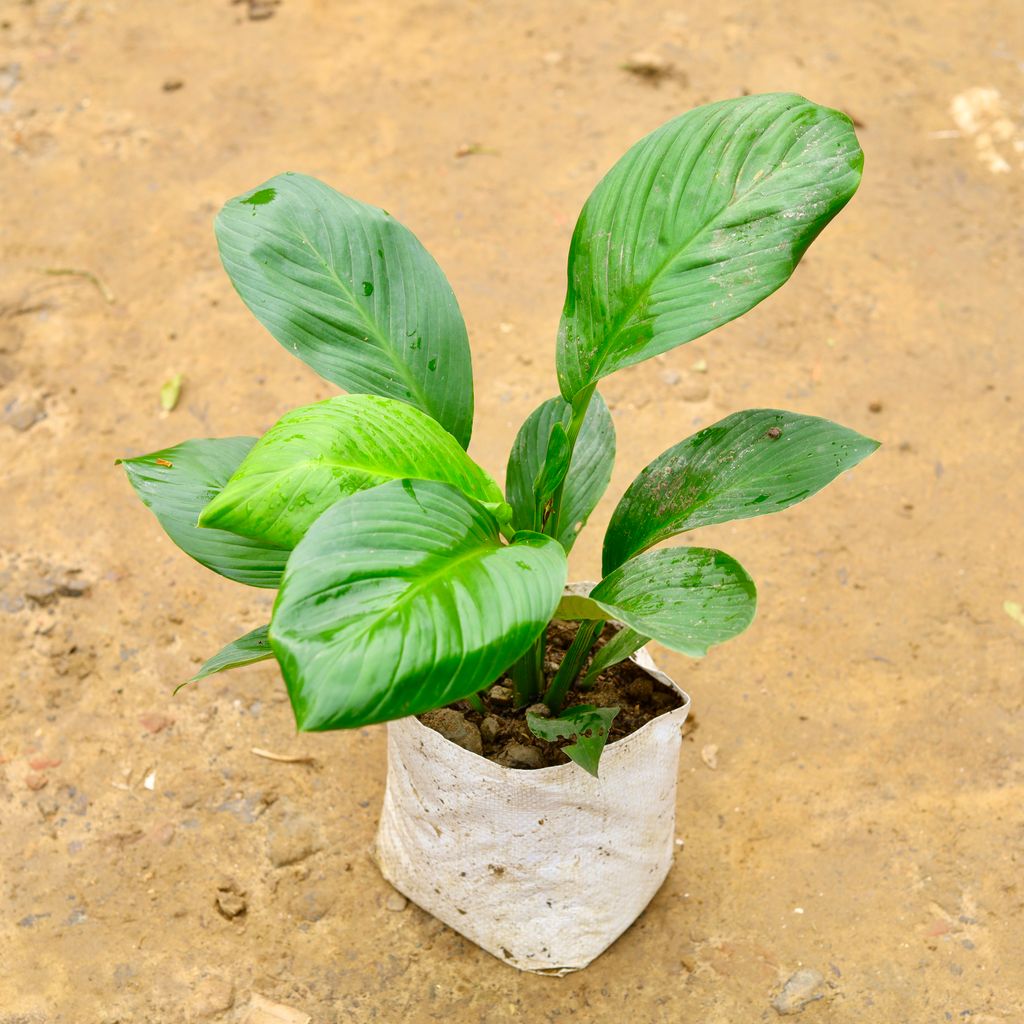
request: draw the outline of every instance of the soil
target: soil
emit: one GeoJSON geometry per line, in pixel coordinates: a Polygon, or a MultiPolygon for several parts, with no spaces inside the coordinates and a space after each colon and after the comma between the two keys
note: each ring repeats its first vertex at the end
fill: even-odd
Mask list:
{"type": "MultiPolygon", "coordinates": [[[[487,710],[484,714],[464,700],[448,706],[459,715],[458,719],[431,713],[419,716],[421,721],[453,741],[497,763],[516,768],[534,769],[567,763],[569,759],[562,749],[567,742],[548,742],[534,735],[527,724],[526,713],[531,711],[547,717],[551,712],[542,704],[518,708],[508,699],[513,687],[512,679],[501,678],[478,695],[487,710]]],[[[631,734],[656,717],[681,706],[683,702],[679,692],[663,684],[633,662],[626,660],[603,670],[590,689],[580,689],[579,685],[590,662],[589,658],[579,678],[567,694],[564,707],[586,704],[601,708],[618,707],[618,712],[612,722],[606,744],[611,744],[631,734]]],[[[545,691],[576,634],[577,623],[553,622],[546,632],[545,691]]],[[[595,644],[596,653],[618,630],[608,623],[595,644]]]]}
{"type": "Polygon", "coordinates": [[[808,1024],[1009,1024],[1023,1020],[1024,636],[1022,275],[1024,31],[1019,2],[827,4],[799,0],[486,2],[419,0],[353,5],[329,1],[6,0],[0,7],[0,464],[0,1023],[167,1024],[311,1019],[317,1024],[606,1022],[731,1024],[770,1021],[816,980],[799,1020],[808,1024]],[[514,430],[556,388],[552,357],[575,215],[601,174],[637,138],[679,111],[744,91],[794,90],[854,114],[867,158],[863,187],[776,295],[715,334],[614,376],[601,386],[618,429],[616,473],[571,556],[571,580],[596,579],[603,527],[639,468],[691,432],[743,407],[779,407],[829,417],[882,440],[880,451],[820,495],[781,514],[697,531],[693,542],[727,549],[758,581],[760,613],[750,630],[697,662],[656,649],[656,662],[691,695],[701,726],[682,743],[675,867],[641,919],[586,971],[560,980],[517,974],[393,894],[368,857],[385,780],[385,729],[297,736],[276,668],[269,661],[171,692],[222,644],[267,621],[273,596],[217,579],[174,549],[133,495],[114,459],[196,437],[259,434],[290,408],[334,393],[250,318],[219,267],[210,223],[221,202],[287,168],[313,174],[400,217],[439,259],[457,294],[472,337],[478,411],[471,454],[500,478],[514,430]],[[160,388],[179,372],[185,379],[174,411],[161,411],[160,388]],[[624,64],[673,70],[671,74],[636,74],[624,64]]]}

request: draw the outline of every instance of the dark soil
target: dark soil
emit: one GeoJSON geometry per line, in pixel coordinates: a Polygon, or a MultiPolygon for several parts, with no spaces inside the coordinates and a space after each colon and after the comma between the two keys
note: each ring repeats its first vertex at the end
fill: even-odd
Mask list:
{"type": "MultiPolygon", "coordinates": [[[[511,679],[501,678],[479,694],[488,712],[482,715],[465,701],[455,702],[444,709],[419,716],[422,722],[458,744],[495,762],[509,767],[531,769],[567,763],[569,759],[561,749],[569,740],[552,743],[538,738],[531,733],[526,721],[526,710],[546,710],[543,705],[516,709],[511,679]]],[[[681,706],[682,700],[677,692],[656,680],[629,659],[606,669],[590,690],[570,689],[565,706],[587,704],[599,707],[620,707],[612,723],[608,744],[631,734],[656,717],[681,706]]],[[[544,665],[545,687],[551,681],[576,632],[577,623],[553,622],[547,632],[548,646],[544,665]]],[[[614,635],[618,627],[608,624],[596,644],[599,649],[614,635]]]]}

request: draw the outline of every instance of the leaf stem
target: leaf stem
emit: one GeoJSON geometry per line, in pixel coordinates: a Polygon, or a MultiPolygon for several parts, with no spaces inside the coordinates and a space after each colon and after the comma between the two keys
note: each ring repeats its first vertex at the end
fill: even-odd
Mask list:
{"type": "Polygon", "coordinates": [[[478,693],[472,693],[465,698],[466,700],[475,711],[485,715],[487,714],[487,709],[480,697],[478,693]]]}
{"type": "Polygon", "coordinates": [[[580,623],[576,634],[558,669],[556,674],[543,698],[543,702],[550,708],[553,714],[558,715],[563,708],[569,690],[577,678],[596,638],[604,627],[604,622],[599,620],[587,620],[580,623]]]}

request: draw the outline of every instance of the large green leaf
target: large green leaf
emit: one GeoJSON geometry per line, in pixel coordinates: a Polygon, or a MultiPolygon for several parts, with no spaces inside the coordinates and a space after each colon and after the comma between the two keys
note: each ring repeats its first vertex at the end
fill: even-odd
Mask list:
{"type": "Polygon", "coordinates": [[[264,625],[253,630],[228,644],[217,653],[205,661],[198,671],[188,682],[200,681],[214,674],[273,658],[268,636],[268,626],[264,625]]]}
{"type": "Polygon", "coordinates": [[[688,547],[654,551],[638,555],[604,578],[592,591],[590,598],[608,611],[608,618],[618,620],[644,636],[652,638],[670,649],[695,657],[702,657],[711,646],[732,638],[747,628],[754,616],[756,605],[756,587],[740,564],[719,550],[688,547]]]}
{"type": "Polygon", "coordinates": [[[531,533],[517,533],[511,546],[502,545],[494,516],[449,484],[401,479],[357,494],[325,511],[294,550],[271,618],[270,641],[281,666],[300,729],[317,730],[356,726],[422,712],[462,698],[486,686],[523,653],[545,627],[555,609],[566,578],[565,553],[554,539],[531,533]]]}
{"type": "Polygon", "coordinates": [[[257,440],[250,437],[192,440],[158,452],[118,461],[124,465],[130,482],[143,503],[152,510],[172,541],[194,559],[216,572],[233,580],[257,587],[276,588],[279,584],[289,552],[269,543],[253,541],[222,530],[199,528],[196,523],[204,506],[220,491],[257,440]]]}
{"type": "Polygon", "coordinates": [[[502,514],[504,503],[499,487],[488,474],[472,461],[455,439],[426,414],[403,402],[371,395],[343,395],[289,412],[257,442],[223,489],[202,512],[200,525],[217,527],[289,548],[294,547],[319,515],[338,500],[390,480],[404,478],[431,479],[449,483],[502,514]]]}
{"type": "Polygon", "coordinates": [[[819,491],[841,473],[853,467],[877,448],[879,443],[830,421],[779,410],[759,409],[735,413],[670,448],[645,468],[628,488],[612,516],[604,541],[603,572],[610,572],[633,555],[666,538],[693,528],[776,512],[797,503],[819,491]]]}
{"type": "Polygon", "coordinates": [[[280,343],[330,381],[351,392],[377,394],[408,402],[434,417],[465,447],[469,441],[474,413],[471,359],[466,330],[457,302],[443,272],[414,235],[386,212],[344,196],[318,180],[299,174],[282,174],[226,204],[216,220],[216,233],[224,266],[246,305],[280,343]]]}
{"type": "Polygon", "coordinates": [[[633,146],[598,185],[582,210],[570,247],[567,294],[559,335],[557,361],[561,393],[568,401],[605,375],[697,338],[747,311],[787,281],[806,248],[851,197],[859,184],[863,157],[849,118],[790,93],[743,97],[697,108],[666,124],[633,146]]]}
{"type": "MultiPolygon", "coordinates": [[[[615,457],[615,432],[611,416],[600,394],[595,392],[582,425],[564,482],[561,511],[554,534],[568,552],[608,485],[615,457]]],[[[554,425],[569,426],[572,415],[571,405],[557,396],[545,402],[530,415],[521,427],[511,450],[506,474],[506,496],[513,509],[513,524],[516,529],[536,530],[541,528],[542,509],[539,505],[534,485],[542,475],[554,425]]]]}
{"type": "Polygon", "coordinates": [[[593,776],[597,777],[599,760],[605,746],[612,722],[619,711],[619,707],[596,707],[589,705],[575,705],[564,710],[557,718],[546,718],[527,711],[526,718],[530,731],[539,738],[552,742],[569,737],[575,742],[562,748],[564,753],[593,776]]]}

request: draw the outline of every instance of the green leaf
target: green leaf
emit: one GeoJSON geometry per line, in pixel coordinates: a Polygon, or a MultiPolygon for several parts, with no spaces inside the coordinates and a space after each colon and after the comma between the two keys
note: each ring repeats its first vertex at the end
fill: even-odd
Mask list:
{"type": "Polygon", "coordinates": [[[309,731],[358,726],[423,712],[468,696],[489,684],[526,650],[551,619],[566,579],[566,555],[556,540],[536,534],[519,532],[511,545],[502,546],[494,516],[453,487],[439,482],[400,480],[358,493],[322,514],[292,553],[271,621],[270,641],[282,668],[299,728],[309,731]]]}
{"type": "Polygon", "coordinates": [[[172,541],[198,562],[227,578],[256,587],[276,588],[279,584],[289,552],[274,545],[243,538],[222,530],[199,528],[196,523],[204,506],[220,491],[257,440],[250,437],[190,440],[171,448],[138,457],[117,461],[124,465],[130,482],[143,503],[152,510],[172,541]]]}
{"type": "Polygon", "coordinates": [[[505,502],[497,483],[464,452],[458,442],[429,416],[405,403],[372,395],[342,395],[289,412],[258,441],[223,489],[202,512],[199,524],[228,530],[291,549],[323,511],[341,499],[396,478],[433,479],[451,484],[500,515],[505,502]]]}
{"type": "Polygon", "coordinates": [[[863,158],[851,121],[844,115],[789,93],[742,97],[697,108],[667,123],[632,147],[598,185],[581,212],[570,246],[567,295],[560,328],[557,361],[561,394],[569,400],[602,377],[694,339],[746,312],[784,283],[813,239],[851,198],[860,181],[863,158]]]}
{"type": "Polygon", "coordinates": [[[561,598],[555,613],[555,618],[563,621],[586,620],[600,620],[607,619],[607,613],[599,604],[583,594],[575,593],[565,593],[561,598]]]}
{"type": "Polygon", "coordinates": [[[628,658],[647,643],[650,638],[639,633],[627,626],[622,626],[612,638],[595,652],[590,665],[579,684],[580,689],[589,689],[602,672],[628,658]]]}
{"type": "Polygon", "coordinates": [[[738,635],[751,623],[756,609],[756,588],[750,577],[738,562],[722,552],[710,549],[688,547],[647,552],[635,557],[604,578],[592,591],[590,598],[605,608],[609,618],[617,620],[673,650],[695,657],[705,656],[709,647],[738,635]]]}
{"type": "Polygon", "coordinates": [[[223,265],[246,305],[280,343],[326,378],[349,392],[375,394],[406,401],[432,416],[466,448],[470,437],[474,412],[471,358],[466,330],[457,302],[443,272],[413,234],[382,210],[344,196],[318,180],[299,174],[282,174],[226,204],[215,225],[223,265]]]}
{"type": "Polygon", "coordinates": [[[612,516],[604,541],[603,570],[606,574],[637,553],[666,538],[699,527],[776,512],[799,502],[819,491],[841,473],[855,466],[877,448],[879,443],[830,421],[779,410],[759,409],[735,413],[670,448],[645,468],[628,488],[612,516]]]}
{"type": "Polygon", "coordinates": [[[566,476],[570,464],[571,450],[565,427],[559,420],[552,425],[545,458],[534,484],[534,492],[538,503],[542,503],[552,496],[566,476]]]}
{"type": "MultiPolygon", "coordinates": [[[[583,422],[566,476],[559,518],[555,535],[567,552],[571,550],[577,535],[604,492],[610,479],[615,455],[615,432],[610,414],[600,394],[595,392],[583,422]]],[[[542,508],[538,505],[534,484],[542,470],[554,424],[567,428],[572,418],[571,405],[557,397],[544,402],[525,421],[516,438],[511,451],[506,474],[506,496],[513,509],[513,526],[517,529],[536,530],[541,528],[542,508]]]]}
{"type": "Polygon", "coordinates": [[[189,682],[199,681],[214,674],[272,658],[273,656],[268,637],[268,626],[264,625],[231,642],[204,663],[189,682]]]}
{"type": "Polygon", "coordinates": [[[577,705],[566,709],[556,718],[545,718],[528,711],[526,715],[527,724],[534,735],[549,742],[564,738],[572,738],[574,743],[563,748],[564,753],[593,776],[597,777],[599,760],[605,746],[612,722],[619,711],[619,707],[606,707],[600,708],[589,705],[577,705]]]}

